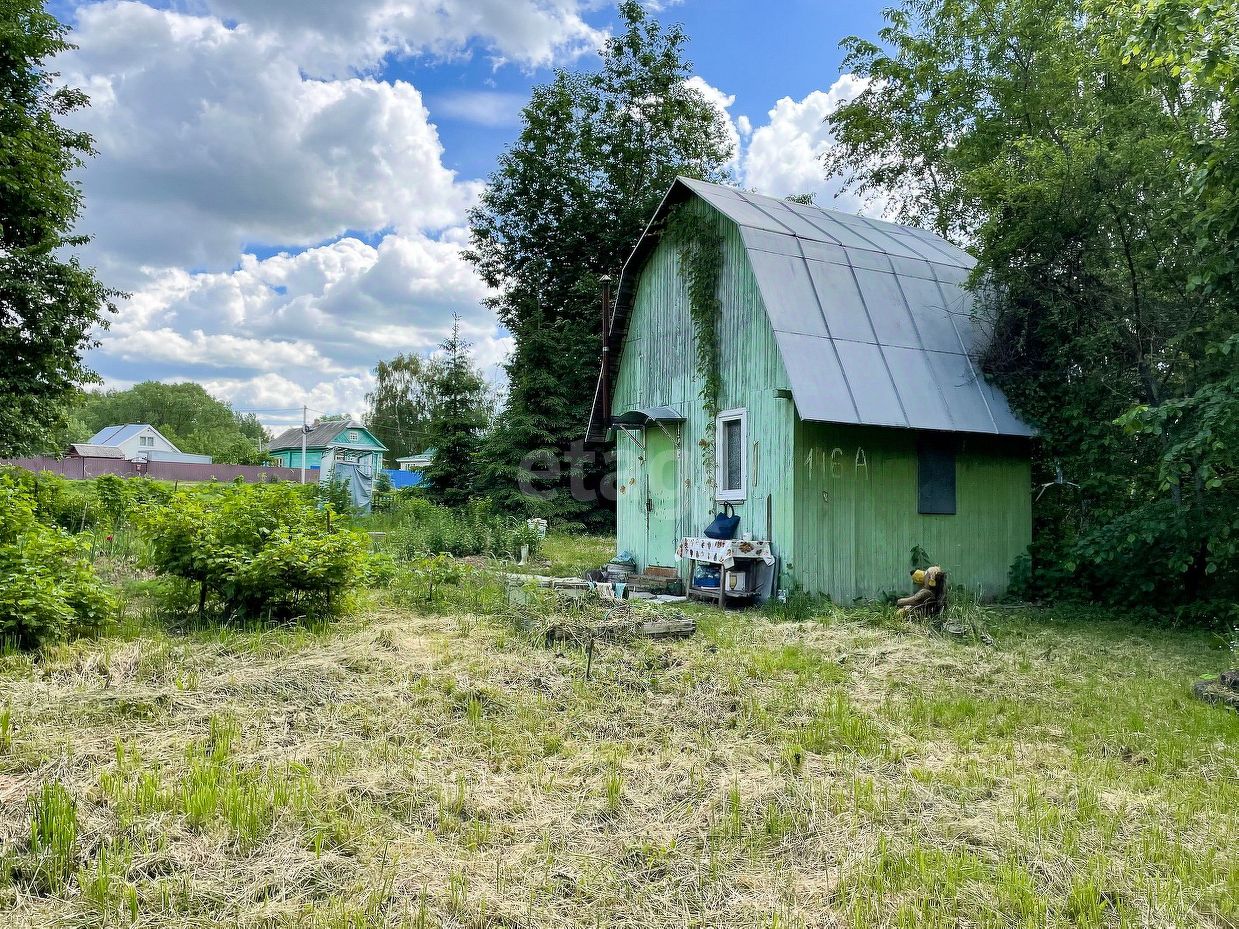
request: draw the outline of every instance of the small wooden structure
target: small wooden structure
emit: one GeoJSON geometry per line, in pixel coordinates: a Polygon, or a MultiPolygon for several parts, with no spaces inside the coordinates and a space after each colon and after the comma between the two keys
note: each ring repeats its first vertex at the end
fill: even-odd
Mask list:
{"type": "Polygon", "coordinates": [[[997,596],[1006,588],[1010,567],[1031,542],[1030,427],[1013,413],[1004,395],[983,377],[973,355],[987,340],[967,282],[975,262],[963,249],[930,232],[680,177],[675,181],[625,266],[607,323],[606,345],[587,436],[594,443],[615,442],[618,548],[632,553],[640,569],[688,566],[674,557],[680,540],[699,535],[726,504],[741,518],[740,532],[774,542],[781,571],[779,588],[799,587],[847,602],[905,588],[912,549],[921,549],[961,586],[997,596]],[[705,331],[684,279],[695,267],[692,247],[665,233],[673,213],[687,218],[701,247],[718,245],[715,323],[705,331]]]}

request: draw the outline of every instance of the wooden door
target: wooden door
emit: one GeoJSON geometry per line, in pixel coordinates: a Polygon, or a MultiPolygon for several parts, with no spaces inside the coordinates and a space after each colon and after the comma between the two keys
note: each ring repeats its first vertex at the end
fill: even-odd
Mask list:
{"type": "Polygon", "coordinates": [[[647,527],[646,566],[674,567],[675,563],[675,549],[678,541],[679,505],[678,489],[679,473],[675,436],[676,428],[653,423],[645,428],[645,453],[646,519],[647,527]]]}

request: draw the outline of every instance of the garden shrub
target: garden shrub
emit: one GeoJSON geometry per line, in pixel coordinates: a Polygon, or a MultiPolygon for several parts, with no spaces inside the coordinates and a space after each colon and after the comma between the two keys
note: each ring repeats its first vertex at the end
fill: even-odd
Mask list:
{"type": "Polygon", "coordinates": [[[329,508],[336,514],[347,516],[354,514],[355,509],[351,492],[346,481],[327,480],[311,486],[314,498],[319,506],[329,508]]]}
{"type": "Polygon", "coordinates": [[[66,640],[69,636],[98,632],[115,617],[118,604],[108,588],[98,579],[87,557],[84,544],[61,528],[41,522],[36,516],[34,497],[24,482],[7,473],[0,475],[0,637],[26,647],[66,640]]]}
{"type": "Polygon", "coordinates": [[[35,516],[40,522],[58,526],[70,532],[80,532],[100,526],[113,530],[130,523],[135,513],[145,507],[166,502],[173,492],[170,484],[145,478],[123,478],[109,474],[90,480],[70,480],[48,471],[36,473],[14,467],[0,470],[19,486],[31,497],[35,516]]]}
{"type": "Polygon", "coordinates": [[[317,507],[312,490],[289,484],[243,485],[222,486],[209,493],[178,492],[166,505],[153,508],[142,517],[142,525],[151,542],[153,566],[160,572],[197,585],[199,613],[209,606],[220,609],[227,617],[277,620],[328,615],[339,609],[345,596],[364,582],[369,558],[367,536],[343,526],[330,507],[317,507]]]}
{"type": "Polygon", "coordinates": [[[382,513],[390,511],[395,501],[395,489],[391,477],[384,471],[380,471],[376,477],[374,483],[372,501],[372,511],[376,513],[382,513]]]}
{"type": "Polygon", "coordinates": [[[71,532],[79,532],[94,526],[99,514],[99,510],[92,482],[67,480],[51,472],[34,473],[21,468],[13,467],[0,469],[1,473],[31,499],[35,518],[42,523],[58,526],[71,532]]]}
{"type": "Polygon", "coordinates": [[[166,503],[172,495],[172,489],[166,484],[142,478],[122,478],[108,473],[99,477],[92,482],[100,516],[108,528],[117,529],[129,524],[142,509],[166,503]]]}

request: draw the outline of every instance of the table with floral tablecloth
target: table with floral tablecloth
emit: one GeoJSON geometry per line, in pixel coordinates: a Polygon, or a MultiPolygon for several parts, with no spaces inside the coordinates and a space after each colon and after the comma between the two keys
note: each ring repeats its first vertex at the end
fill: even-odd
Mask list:
{"type": "Polygon", "coordinates": [[[734,568],[737,559],[759,559],[767,565],[773,565],[775,561],[770,540],[747,540],[739,539],[727,540],[687,537],[682,539],[677,546],[676,553],[677,560],[684,559],[720,565],[728,570],[734,568]]]}

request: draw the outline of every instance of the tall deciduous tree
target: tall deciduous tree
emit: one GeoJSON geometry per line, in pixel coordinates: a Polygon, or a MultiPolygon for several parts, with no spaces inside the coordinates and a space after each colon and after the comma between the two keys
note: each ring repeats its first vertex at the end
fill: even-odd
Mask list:
{"type": "Polygon", "coordinates": [[[68,176],[93,150],[90,136],[65,128],[57,121],[88,103],[81,91],[56,85],[56,75],[46,69],[48,60],[72,47],[64,40],[68,29],[45,11],[42,0],[0,0],[0,358],[0,454],[19,453],[39,448],[48,432],[65,425],[66,409],[79,384],[94,379],[81,360],[95,327],[102,325],[115,294],[63,250],[85,243],[85,238],[71,234],[81,207],[81,193],[68,176]]]}
{"type": "Polygon", "coordinates": [[[1217,287],[1233,293],[1239,289],[1239,253],[1232,246],[1239,237],[1239,5],[1233,0],[1113,0],[1099,13],[1113,18],[1124,61],[1142,68],[1153,86],[1169,82],[1191,102],[1177,114],[1187,122],[1198,147],[1194,161],[1196,170],[1186,179],[1195,201],[1192,218],[1199,269],[1193,283],[1207,290],[1217,287]]]}
{"type": "MultiPolygon", "coordinates": [[[[1236,297],[1221,267],[1211,272],[1212,287],[1201,287],[1199,243],[1183,230],[1196,228],[1201,195],[1192,187],[1214,152],[1234,144],[1213,97],[1191,86],[1178,74],[1137,68],[1122,20],[1090,0],[907,0],[889,13],[879,43],[850,38],[845,67],[870,81],[869,88],[830,117],[838,144],[826,163],[857,187],[881,190],[894,198],[900,218],[935,229],[974,251],[979,261],[973,280],[993,334],[982,361],[1019,409],[1041,432],[1036,468],[1038,482],[1054,481],[1058,465],[1081,488],[1053,487],[1037,506],[1036,560],[1041,581],[1104,597],[1183,602],[1232,594],[1239,552],[1233,515],[1239,505],[1233,456],[1204,456],[1188,425],[1198,411],[1211,414],[1215,438],[1235,434],[1220,388],[1233,371],[1232,335],[1239,330],[1236,297]]],[[[1234,254],[1234,228],[1217,225],[1217,249],[1234,254]]]]}
{"type": "Polygon", "coordinates": [[[477,492],[478,450],[483,431],[488,424],[489,388],[473,362],[470,344],[462,337],[457,317],[451,336],[442,343],[440,356],[429,362],[429,394],[431,401],[428,433],[434,456],[426,473],[430,495],[439,502],[452,507],[463,506],[477,492]]]}
{"type": "Polygon", "coordinates": [[[366,396],[368,407],[366,424],[389,450],[391,460],[409,456],[422,451],[427,448],[431,401],[430,385],[431,365],[420,356],[401,354],[388,361],[381,361],[377,363],[375,389],[366,396]]]}
{"type": "MultiPolygon", "coordinates": [[[[583,437],[600,358],[600,278],[617,274],[659,201],[677,174],[719,180],[733,152],[723,117],[688,81],[692,65],[684,59],[685,33],[677,26],[664,28],[634,0],[619,4],[623,26],[601,51],[601,69],[588,73],[558,72],[550,83],[537,87],[524,111],[521,135],[501,159],[478,206],[471,212],[471,260],[498,296],[492,303],[516,342],[508,366],[509,390],[506,406],[482,451],[484,485],[488,493],[512,509],[525,505],[518,484],[522,460],[534,450],[565,457],[583,437]]],[[[565,474],[531,481],[539,492],[558,491],[555,500],[540,507],[542,512],[574,519],[608,518],[597,502],[575,501],[564,491],[565,474]]]]}

